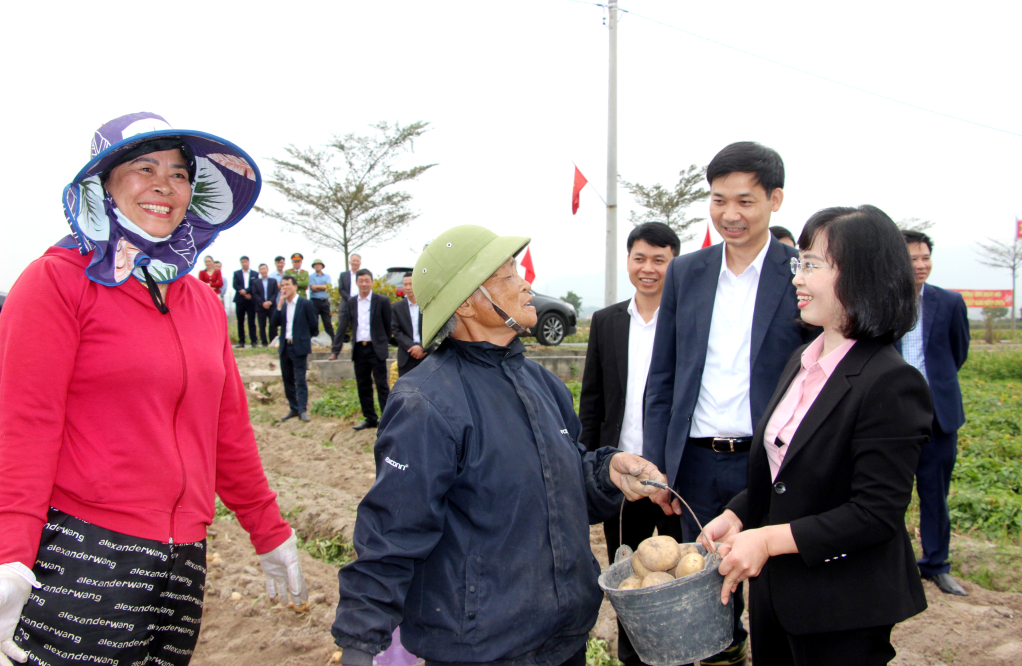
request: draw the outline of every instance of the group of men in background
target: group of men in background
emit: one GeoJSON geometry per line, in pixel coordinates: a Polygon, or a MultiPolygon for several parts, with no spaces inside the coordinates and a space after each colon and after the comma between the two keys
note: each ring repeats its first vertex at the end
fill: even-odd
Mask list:
{"type": "Polygon", "coordinates": [[[392,307],[389,298],[373,292],[373,273],[361,265],[361,256],[353,253],[349,259],[350,270],[342,272],[337,282],[340,298],[337,329],[332,325],[330,292],[332,277],[324,272],[325,264],[320,258],[312,261],[312,274],[302,268],[304,257],[300,252],[291,256],[292,266],[285,270],[285,257],[276,256],[274,272],[264,263],[254,272],[247,256],[240,257],[241,268],[234,273],[232,282],[238,327],[238,348],[246,345],[245,324],[247,320],[250,346],[266,346],[277,337],[283,379],[290,409],[281,420],[297,417],[308,422],[307,358],[320,328],[332,339],[331,361],[337,359],[346,342],[350,342],[363,421],[355,426],[356,431],[376,427],[379,421],[373,394],[374,383],[381,414],[389,394],[387,359],[391,342],[398,346],[398,374],[403,375],[418,365],[429,352],[421,345],[422,318],[414,295],[410,272],[403,277],[403,298],[392,307]]]}
{"type": "MultiPolygon", "coordinates": [[[[609,445],[646,457],[668,476],[671,485],[687,500],[703,525],[722,513],[727,503],[747,486],[748,457],[753,434],[791,354],[818,333],[801,326],[789,262],[798,255],[791,232],[768,223],[783,202],[784,166],[777,152],[750,141],[730,145],[715,156],[706,170],[711,189],[710,217],[724,242],[679,257],[679,237],[664,223],[647,223],[634,228],[627,239],[627,271],[636,293],[628,300],[605,308],[593,314],[580,398],[581,442],[590,450],[609,445]]],[[[932,239],[918,232],[904,233],[916,275],[920,314],[916,327],[897,345],[907,360],[929,380],[934,404],[933,440],[923,448],[917,471],[923,557],[918,563],[923,577],[934,582],[944,594],[966,594],[949,573],[950,526],[947,497],[957,449],[957,431],[965,421],[956,373],[966,360],[969,342],[967,314],[962,296],[925,283],[931,268],[932,239]]],[[[656,531],[693,543],[700,531],[692,517],[666,516],[656,504],[647,499],[625,505],[623,524],[615,520],[604,524],[610,558],[622,541],[633,548],[656,531]]],[[[735,597],[734,642],[726,651],[700,663],[724,666],[748,663],[748,634],[740,620],[744,604],[740,585],[735,597]]],[[[619,659],[629,665],[642,664],[619,624],[619,659]]]]}

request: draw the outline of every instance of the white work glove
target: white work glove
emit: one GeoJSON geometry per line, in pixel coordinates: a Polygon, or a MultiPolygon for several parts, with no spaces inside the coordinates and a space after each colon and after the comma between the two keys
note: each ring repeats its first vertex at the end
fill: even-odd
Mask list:
{"type": "Polygon", "coordinates": [[[277,548],[265,554],[258,556],[262,568],[267,577],[266,583],[268,595],[272,601],[278,598],[283,603],[289,603],[288,594],[294,599],[293,604],[298,605],[308,600],[308,593],[299,560],[296,534],[293,528],[291,536],[277,548]]]}
{"type": "Polygon", "coordinates": [[[9,659],[22,663],[26,662],[28,655],[13,642],[14,633],[20,618],[23,607],[30,595],[31,589],[40,587],[32,571],[19,562],[0,565],[0,666],[12,666],[9,659]]]}

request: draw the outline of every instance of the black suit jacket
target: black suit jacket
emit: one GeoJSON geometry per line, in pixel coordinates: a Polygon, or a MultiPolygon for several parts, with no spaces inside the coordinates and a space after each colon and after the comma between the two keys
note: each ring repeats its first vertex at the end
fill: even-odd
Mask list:
{"type": "Polygon", "coordinates": [[[910,500],[919,453],[930,437],[933,414],[929,390],[922,375],[904,361],[893,346],[876,340],[859,340],[836,367],[793,435],[776,480],[772,482],[763,435],[770,417],[801,367],[801,348],[792,355],[756,431],[750,453],[748,487],[727,505],[741,520],[745,529],[789,523],[799,552],[770,558],[760,577],[768,581],[773,606],[784,630],[794,635],[848,630],[897,623],[926,609],[926,601],[904,519],[910,500]]]}
{"type": "MultiPolygon", "coordinates": [[[[244,282],[243,271],[239,269],[233,273],[233,289],[236,292],[232,302],[239,303],[243,302],[250,303],[255,303],[255,296],[252,300],[247,299],[238,292],[244,289],[244,282]]],[[[253,270],[249,270],[249,294],[253,293],[253,281],[258,280],[259,277],[257,272],[253,270]]]]}
{"type": "Polygon", "coordinates": [[[350,296],[351,280],[352,276],[350,270],[346,270],[341,273],[338,282],[338,287],[342,297],[342,302],[346,301],[350,296]]]}
{"type": "MultiPolygon", "coordinates": [[[[957,431],[966,422],[958,376],[958,371],[967,360],[971,336],[969,326],[966,306],[961,294],[926,284],[922,293],[923,327],[923,350],[927,378],[931,392],[936,420],[943,432],[950,433],[957,431]]],[[[903,339],[896,342],[896,348],[901,352],[903,339]]]]}
{"type": "MultiPolygon", "coordinates": [[[[392,327],[391,320],[391,306],[388,298],[375,293],[370,293],[370,335],[373,347],[378,358],[385,361],[389,353],[389,341],[392,327]]],[[[351,335],[352,351],[354,355],[355,340],[358,323],[358,296],[347,298],[345,308],[340,309],[338,326],[335,336],[333,348],[333,353],[338,353],[342,350],[344,333],[350,324],[352,333],[351,335]]]]}
{"type": "MultiPolygon", "coordinates": [[[[392,310],[391,334],[398,347],[397,359],[399,367],[404,367],[411,357],[408,350],[413,346],[420,343],[415,343],[413,337],[414,332],[412,326],[409,301],[405,298],[394,304],[392,310]]],[[[420,309],[418,316],[418,329],[420,333],[420,341],[422,334],[422,314],[420,309]]],[[[427,353],[431,353],[436,348],[432,345],[429,349],[424,348],[427,353]]]]}
{"type": "MultiPolygon", "coordinates": [[[[318,334],[318,317],[314,306],[308,299],[298,296],[294,313],[295,319],[292,326],[292,337],[294,353],[298,355],[307,355],[311,353],[311,339],[318,334]]],[[[285,354],[285,347],[284,340],[287,329],[287,306],[286,302],[272,314],[271,325],[276,325],[280,327],[280,342],[278,349],[279,354],[285,354]]]]}
{"type": "Polygon", "coordinates": [[[279,294],[279,288],[275,279],[271,277],[267,277],[267,286],[266,293],[264,293],[262,282],[262,278],[257,277],[254,282],[250,282],[252,298],[256,312],[264,312],[271,315],[276,308],[276,304],[279,294]],[[271,301],[271,307],[265,310],[261,305],[266,301],[271,301]]]}
{"type": "MultiPolygon", "coordinates": [[[[700,390],[718,281],[723,259],[724,243],[717,244],[673,259],[667,270],[646,390],[643,456],[665,473],[673,486],[688,437],[700,390]]],[[[750,359],[751,370],[750,393],[751,421],[755,429],[776,386],[786,361],[794,350],[814,335],[801,326],[795,289],[791,280],[790,259],[797,256],[797,250],[779,242],[771,236],[759,279],[752,323],[750,359]]]]}
{"type": "Polygon", "coordinates": [[[598,311],[592,315],[579,404],[579,415],[582,425],[580,441],[590,452],[605,446],[618,446],[625,409],[628,369],[628,353],[630,318],[628,311],[629,299],[598,311]]]}

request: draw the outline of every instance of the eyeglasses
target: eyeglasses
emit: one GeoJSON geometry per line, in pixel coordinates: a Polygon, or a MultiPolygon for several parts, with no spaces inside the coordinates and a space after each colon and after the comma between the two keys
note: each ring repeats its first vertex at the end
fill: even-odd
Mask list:
{"type": "Polygon", "coordinates": [[[808,277],[812,275],[814,268],[833,268],[833,265],[821,264],[814,264],[808,261],[803,263],[797,258],[793,257],[790,261],[790,268],[793,275],[797,275],[800,269],[804,276],[808,277]]]}

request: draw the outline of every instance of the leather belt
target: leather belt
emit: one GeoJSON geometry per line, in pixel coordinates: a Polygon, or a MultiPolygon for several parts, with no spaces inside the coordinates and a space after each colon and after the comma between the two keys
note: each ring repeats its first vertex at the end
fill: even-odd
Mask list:
{"type": "Polygon", "coordinates": [[[364,346],[371,344],[370,343],[369,341],[361,341],[357,343],[364,346]]]}
{"type": "Polygon", "coordinates": [[[725,453],[746,452],[750,450],[753,437],[743,437],[689,438],[689,443],[702,448],[710,449],[718,453],[725,453]]]}

